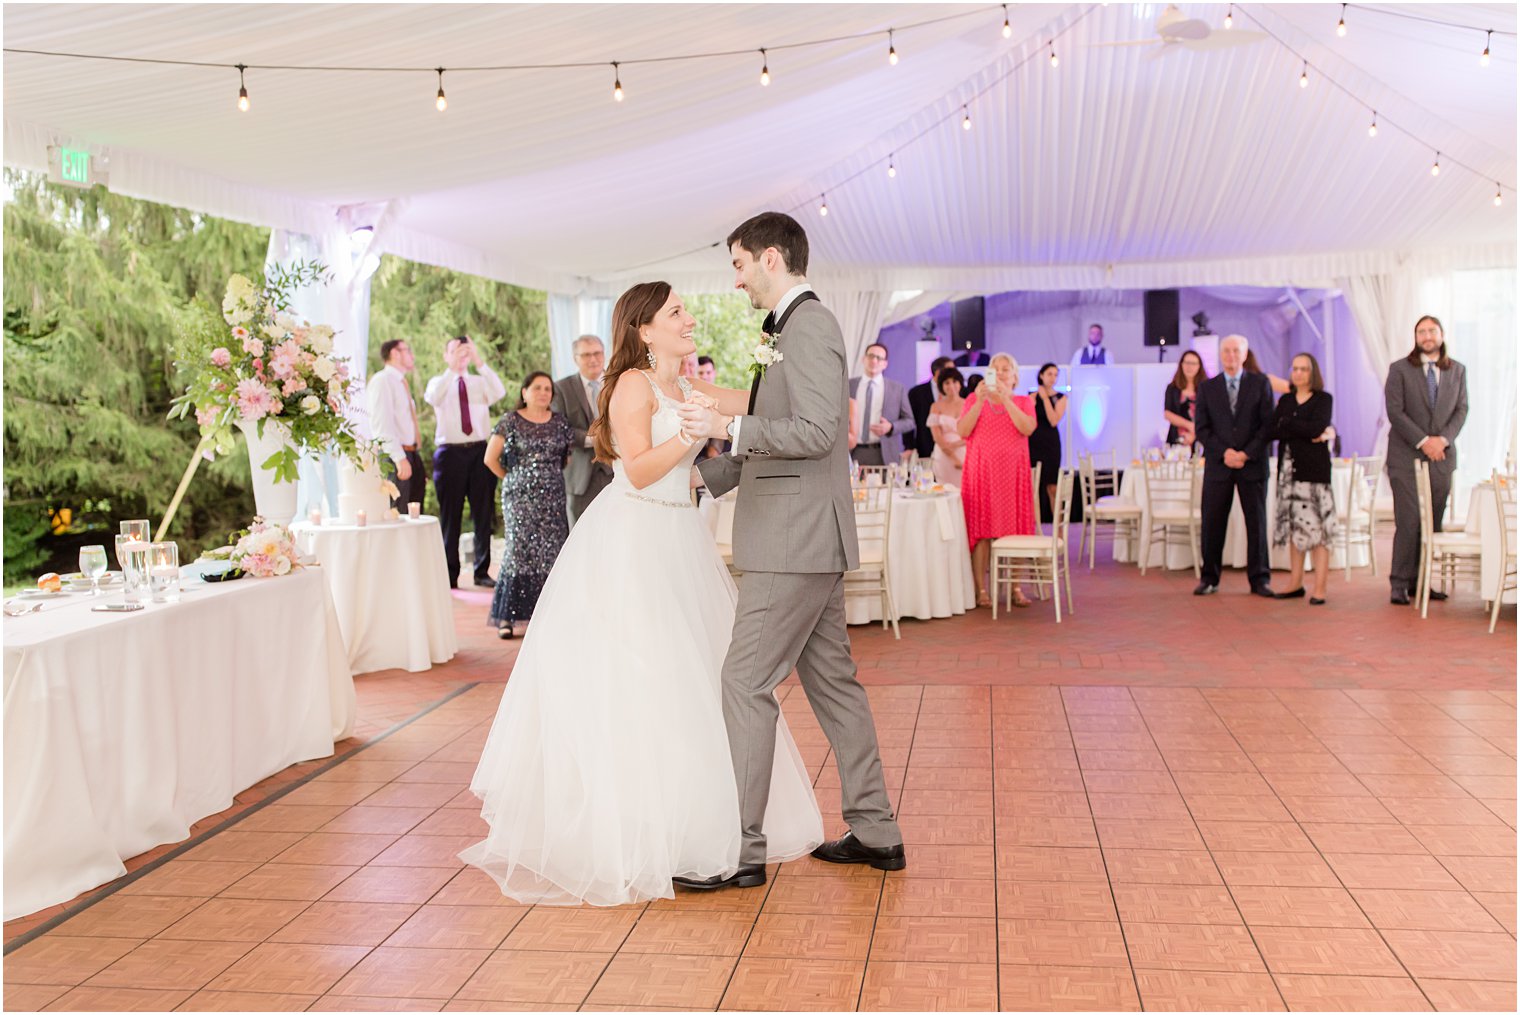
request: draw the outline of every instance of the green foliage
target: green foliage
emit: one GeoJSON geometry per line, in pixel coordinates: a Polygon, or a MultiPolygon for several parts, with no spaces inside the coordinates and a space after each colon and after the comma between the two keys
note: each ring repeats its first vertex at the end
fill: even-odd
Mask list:
{"type": "Polygon", "coordinates": [[[695,337],[699,354],[713,357],[719,386],[748,390],[751,384],[750,366],[753,362],[753,349],[761,339],[760,327],[765,312],[752,309],[748,299],[738,293],[731,293],[684,296],[688,310],[698,322],[695,337]]]}

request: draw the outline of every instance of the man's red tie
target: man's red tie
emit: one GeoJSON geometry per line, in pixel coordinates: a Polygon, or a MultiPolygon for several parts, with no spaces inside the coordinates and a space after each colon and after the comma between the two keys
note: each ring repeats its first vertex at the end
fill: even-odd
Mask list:
{"type": "Polygon", "coordinates": [[[468,390],[465,377],[460,375],[458,382],[459,400],[462,430],[465,435],[470,435],[474,431],[471,419],[468,390]]]}

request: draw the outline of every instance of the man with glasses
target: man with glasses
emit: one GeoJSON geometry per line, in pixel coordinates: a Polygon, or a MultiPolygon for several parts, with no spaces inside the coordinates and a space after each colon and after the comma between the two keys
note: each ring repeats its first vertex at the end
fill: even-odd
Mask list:
{"type": "Polygon", "coordinates": [[[555,384],[556,392],[551,408],[566,417],[573,431],[571,451],[564,470],[569,518],[572,526],[612,478],[610,466],[595,461],[588,430],[601,411],[599,402],[605,361],[605,348],[599,336],[587,334],[576,339],[573,348],[577,372],[560,379],[555,384]]]}
{"type": "Polygon", "coordinates": [[[863,376],[850,379],[850,393],[859,442],[850,454],[860,465],[879,465],[896,463],[903,453],[903,434],[911,432],[914,426],[913,412],[903,384],[882,376],[889,360],[886,347],[879,343],[873,343],[866,348],[863,360],[863,376]]]}

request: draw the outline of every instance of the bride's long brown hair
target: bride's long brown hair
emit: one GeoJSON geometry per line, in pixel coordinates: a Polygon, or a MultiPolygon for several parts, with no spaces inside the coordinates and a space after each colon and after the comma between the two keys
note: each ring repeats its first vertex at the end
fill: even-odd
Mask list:
{"type": "Polygon", "coordinates": [[[650,323],[669,298],[672,288],[669,282],[655,281],[637,284],[620,296],[614,308],[612,319],[612,334],[613,354],[604,374],[602,387],[599,395],[598,416],[587,431],[593,442],[596,461],[611,464],[618,456],[613,447],[609,413],[611,398],[619,378],[625,371],[645,368],[648,364],[648,348],[640,338],[639,327],[650,323]]]}

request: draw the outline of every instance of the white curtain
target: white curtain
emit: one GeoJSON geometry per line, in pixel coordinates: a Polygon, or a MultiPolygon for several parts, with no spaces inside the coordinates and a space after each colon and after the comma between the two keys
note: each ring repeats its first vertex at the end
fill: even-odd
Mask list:
{"type": "Polygon", "coordinates": [[[858,373],[866,346],[875,341],[880,333],[892,293],[868,290],[852,291],[831,291],[818,289],[820,300],[836,315],[845,341],[847,369],[851,376],[858,373]]]}
{"type": "Polygon", "coordinates": [[[614,301],[608,298],[550,293],[547,302],[548,323],[551,345],[552,372],[556,378],[566,376],[577,369],[573,354],[573,346],[576,339],[585,334],[597,335],[606,346],[609,359],[612,351],[610,337],[612,313],[614,301]]]}

